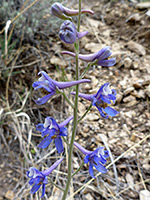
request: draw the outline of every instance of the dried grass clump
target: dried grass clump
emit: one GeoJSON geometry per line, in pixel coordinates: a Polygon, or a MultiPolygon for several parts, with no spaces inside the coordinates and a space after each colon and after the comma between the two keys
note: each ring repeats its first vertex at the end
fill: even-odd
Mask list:
{"type": "MultiPolygon", "coordinates": [[[[59,27],[59,23],[56,18],[52,17],[50,13],[50,9],[51,5],[55,2],[60,2],[60,0],[51,0],[47,1],[43,0],[39,0],[34,6],[32,6],[25,12],[17,18],[14,23],[13,36],[20,38],[21,35],[24,34],[24,39],[27,41],[33,41],[35,34],[36,33],[47,34],[52,32],[57,28],[59,27]]],[[[6,0],[1,0],[0,3],[0,27],[1,31],[4,28],[6,21],[11,20],[15,17],[23,10],[28,6],[34,2],[34,0],[10,0],[12,1],[6,0]]]]}

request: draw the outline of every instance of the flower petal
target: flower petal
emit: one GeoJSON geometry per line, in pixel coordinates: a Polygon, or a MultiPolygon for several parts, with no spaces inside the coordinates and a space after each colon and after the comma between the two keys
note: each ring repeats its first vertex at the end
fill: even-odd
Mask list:
{"type": "Polygon", "coordinates": [[[66,120],[59,124],[59,128],[61,128],[67,125],[73,118],[73,116],[71,116],[66,119],[66,120]]]}
{"type": "Polygon", "coordinates": [[[62,136],[67,136],[68,132],[66,127],[62,127],[61,129],[60,127],[60,131],[59,135],[62,136]]]}
{"type": "Polygon", "coordinates": [[[86,155],[84,158],[84,162],[86,165],[89,161],[89,155],[86,155]]]}
{"type": "Polygon", "coordinates": [[[63,158],[64,157],[61,158],[54,163],[51,167],[43,171],[42,170],[42,174],[45,176],[48,176],[58,165],[62,162],[63,158]]]}
{"type": "Polygon", "coordinates": [[[102,173],[106,173],[108,171],[103,165],[99,163],[98,165],[93,164],[96,169],[100,172],[102,173]]]}
{"type": "Polygon", "coordinates": [[[55,145],[57,149],[58,153],[62,153],[64,150],[62,140],[60,136],[58,136],[55,140],[55,145]]]}
{"type": "Polygon", "coordinates": [[[56,92],[53,92],[43,97],[38,99],[39,100],[35,100],[36,104],[41,105],[47,102],[56,92]]]}
{"type": "Polygon", "coordinates": [[[101,107],[96,106],[101,116],[106,119],[108,118],[108,114],[107,116],[103,111],[101,107]]]}
{"type": "Polygon", "coordinates": [[[104,109],[103,109],[108,115],[113,117],[117,115],[119,112],[112,108],[108,106],[104,109]]]}
{"type": "Polygon", "coordinates": [[[44,125],[41,123],[40,123],[37,125],[36,126],[37,131],[38,131],[42,132],[44,128],[44,125]]]}
{"type": "Polygon", "coordinates": [[[101,66],[106,67],[114,66],[116,63],[116,59],[114,58],[110,58],[112,59],[104,60],[100,60],[96,63],[101,66]]]}
{"type": "Polygon", "coordinates": [[[33,194],[38,191],[41,185],[42,184],[37,185],[36,183],[32,188],[30,192],[32,194],[33,194]]]}
{"type": "Polygon", "coordinates": [[[44,138],[40,144],[37,146],[43,149],[49,146],[52,140],[50,136],[49,136],[45,138],[44,138]]]}
{"type": "Polygon", "coordinates": [[[43,184],[42,187],[42,192],[41,199],[45,194],[45,184],[43,184]]]}
{"type": "Polygon", "coordinates": [[[82,153],[86,155],[87,154],[91,154],[92,152],[93,151],[89,151],[81,146],[81,145],[76,142],[74,142],[74,144],[82,153]]]}
{"type": "Polygon", "coordinates": [[[89,172],[92,178],[95,178],[93,171],[93,166],[90,162],[89,167],[89,172]]]}

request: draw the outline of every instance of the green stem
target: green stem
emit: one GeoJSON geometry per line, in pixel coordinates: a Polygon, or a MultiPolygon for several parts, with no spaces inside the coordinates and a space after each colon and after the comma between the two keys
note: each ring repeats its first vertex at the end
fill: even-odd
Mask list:
{"type": "Polygon", "coordinates": [[[83,115],[82,116],[82,117],[78,119],[78,123],[83,119],[90,110],[92,106],[92,104],[90,104],[90,105],[83,115]]]}
{"type": "Polygon", "coordinates": [[[92,63],[89,63],[83,73],[81,74],[80,79],[82,79],[88,70],[92,65],[92,63]]]}
{"type": "Polygon", "coordinates": [[[85,75],[91,66],[95,65],[96,64],[98,60],[95,60],[95,61],[88,64],[84,71],[79,78],[80,79],[82,79],[85,75]]]}
{"type": "Polygon", "coordinates": [[[64,191],[64,189],[63,189],[56,184],[49,178],[48,178],[51,183],[56,187],[61,190],[64,191]]]}
{"type": "MultiPolygon", "coordinates": [[[[77,127],[77,122],[78,124],[77,120],[78,104],[78,97],[79,89],[79,85],[76,85],[76,93],[75,97],[74,112],[74,117],[73,128],[70,144],[69,148],[68,163],[68,177],[65,190],[63,195],[62,200],[65,200],[67,196],[69,188],[71,182],[72,174],[72,168],[73,152],[74,143],[77,127]]],[[[77,42],[75,44],[76,60],[76,80],[79,80],[79,40],[77,40],[77,42]]],[[[80,30],[80,26],[81,12],[81,0],[79,0],[79,7],[78,24],[78,31],[80,30]]]]}
{"type": "Polygon", "coordinates": [[[70,145],[66,139],[62,136],[64,142],[69,146],[70,145]]]}
{"type": "Polygon", "coordinates": [[[79,170],[80,172],[80,170],[83,166],[84,165],[84,161],[83,161],[79,168],[72,174],[72,178],[75,174],[77,174],[79,170]]]}
{"type": "Polygon", "coordinates": [[[64,92],[60,92],[64,97],[70,106],[74,109],[74,105],[72,103],[68,98],[64,92]]]}

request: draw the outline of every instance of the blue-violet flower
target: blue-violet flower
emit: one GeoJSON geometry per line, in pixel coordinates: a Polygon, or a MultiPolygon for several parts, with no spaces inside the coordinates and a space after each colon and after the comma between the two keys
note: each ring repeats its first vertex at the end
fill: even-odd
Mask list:
{"type": "MultiPolygon", "coordinates": [[[[68,16],[74,16],[78,15],[79,11],[80,10],[75,10],[69,9],[63,6],[61,3],[58,2],[54,3],[51,7],[51,13],[57,17],[64,20],[69,19],[71,18],[68,16]]],[[[93,15],[95,13],[91,10],[85,9],[82,9],[81,11],[82,15],[84,13],[88,13],[93,15]]]]}
{"type": "Polygon", "coordinates": [[[73,118],[71,115],[70,117],[66,119],[66,120],[59,124],[51,117],[46,117],[45,120],[44,124],[40,123],[36,126],[37,130],[41,132],[41,136],[43,137],[46,136],[43,140],[39,145],[39,147],[44,148],[48,147],[52,141],[53,140],[55,141],[55,145],[58,152],[58,153],[62,153],[64,150],[63,143],[61,137],[62,136],[67,136],[67,128],[65,127],[73,118]]]}
{"type": "MultiPolygon", "coordinates": [[[[106,119],[110,116],[114,117],[115,116],[119,113],[119,112],[107,105],[110,104],[111,104],[111,102],[115,103],[116,97],[116,90],[114,89],[110,89],[110,83],[104,83],[106,84],[102,85],[96,94],[90,94],[92,95],[87,94],[79,93],[79,96],[92,102],[92,105],[97,107],[98,110],[102,117],[106,118],[106,119]]],[[[75,95],[75,92],[71,92],[71,94],[75,95]]]]}
{"type": "Polygon", "coordinates": [[[104,166],[104,165],[106,162],[106,158],[109,157],[109,152],[106,150],[104,150],[104,147],[100,147],[98,148],[94,151],[89,151],[84,148],[79,144],[76,142],[74,142],[74,144],[84,155],[85,153],[84,162],[85,164],[89,163],[89,172],[91,176],[91,177],[95,178],[93,170],[93,167],[97,168],[95,169],[102,173],[106,173],[108,171],[104,166]]]}
{"type": "Polygon", "coordinates": [[[59,33],[60,38],[63,42],[71,44],[75,43],[76,40],[81,38],[87,34],[89,32],[85,31],[81,32],[77,32],[75,25],[70,21],[69,20],[65,20],[67,21],[63,21],[65,22],[61,25],[59,33]]]}
{"type": "MultiPolygon", "coordinates": [[[[92,54],[82,55],[84,54],[79,54],[79,59],[80,59],[87,62],[95,62],[93,63],[101,66],[108,67],[115,65],[116,61],[116,58],[112,58],[108,59],[111,55],[112,53],[109,46],[107,46],[103,48],[97,52],[92,54]]],[[[67,51],[64,51],[61,53],[66,54],[67,54],[71,56],[75,57],[75,53],[67,51]]]]}
{"type": "Polygon", "coordinates": [[[67,82],[59,82],[54,80],[50,78],[46,72],[42,71],[41,70],[38,74],[38,75],[42,74],[42,76],[37,80],[39,81],[34,82],[32,86],[34,87],[34,90],[36,90],[40,88],[43,88],[48,94],[41,98],[40,98],[36,101],[35,102],[40,105],[45,103],[55,94],[61,89],[63,89],[82,83],[88,83],[91,81],[88,79],[84,79],[75,81],[67,82]]]}
{"type": "Polygon", "coordinates": [[[47,176],[62,162],[63,158],[62,158],[57,161],[49,168],[44,171],[42,171],[42,172],[33,167],[29,168],[28,173],[27,171],[27,175],[30,179],[31,178],[29,182],[30,185],[34,185],[33,186],[30,192],[32,194],[36,193],[40,188],[42,184],[42,194],[41,199],[44,196],[45,192],[45,186],[48,182],[48,180],[47,176]]]}

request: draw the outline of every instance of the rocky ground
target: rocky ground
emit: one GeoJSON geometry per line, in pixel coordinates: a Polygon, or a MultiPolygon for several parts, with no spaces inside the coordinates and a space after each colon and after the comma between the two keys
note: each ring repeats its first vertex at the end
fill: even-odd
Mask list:
{"type": "MultiPolygon", "coordinates": [[[[150,101],[150,24],[150,3],[144,4],[121,2],[101,3],[97,0],[92,5],[89,1],[83,2],[96,13],[94,16],[87,16],[82,18],[82,30],[88,30],[89,34],[81,40],[81,53],[91,53],[97,51],[106,45],[112,47],[113,56],[117,57],[117,62],[115,66],[109,68],[96,66],[91,68],[85,77],[91,79],[93,83],[80,86],[80,92],[94,94],[104,82],[111,82],[111,87],[117,89],[117,100],[114,106],[120,113],[114,118],[104,119],[99,115],[98,111],[94,106],[81,122],[78,129],[76,140],[88,150],[93,150],[99,146],[103,145],[110,149],[112,156],[108,161],[109,172],[98,177],[75,195],[75,199],[105,200],[106,199],[128,200],[136,199],[145,200],[139,195],[142,190],[150,190],[150,101]]],[[[62,80],[71,80],[74,76],[74,59],[61,54],[61,50],[73,50],[73,46],[67,45],[59,41],[58,34],[54,33],[49,36],[39,36],[39,43],[36,45],[23,44],[14,55],[13,61],[8,62],[7,67],[12,71],[2,70],[0,79],[1,91],[1,100],[0,111],[1,125],[0,129],[1,133],[0,162],[0,199],[39,199],[38,195],[34,197],[28,194],[29,190],[28,183],[25,172],[34,164],[37,168],[50,166],[58,156],[52,144],[46,151],[40,150],[37,147],[41,139],[39,134],[35,129],[35,124],[42,122],[46,116],[52,116],[60,122],[72,113],[72,110],[61,96],[54,97],[50,103],[38,107],[33,100],[39,95],[32,91],[31,87],[33,82],[37,79],[37,72],[41,70],[46,70],[53,79],[62,80]]],[[[88,173],[88,169],[85,164],[84,166],[74,179],[74,187],[71,187],[71,194],[78,190],[91,179],[88,173]]],[[[62,167],[52,174],[53,181],[63,185],[65,181],[67,168],[64,160],[62,167]],[[60,177],[60,171],[64,172],[60,177]]],[[[47,197],[44,199],[59,199],[62,193],[50,185],[47,191],[47,197]]],[[[76,170],[82,162],[82,156],[75,148],[74,153],[74,166],[76,170]]],[[[82,99],[80,99],[79,106],[79,116],[82,116],[90,104],[82,99]]],[[[80,66],[81,73],[84,69],[86,64],[81,61],[80,66]]],[[[71,131],[71,125],[67,128],[71,131]]]]}

